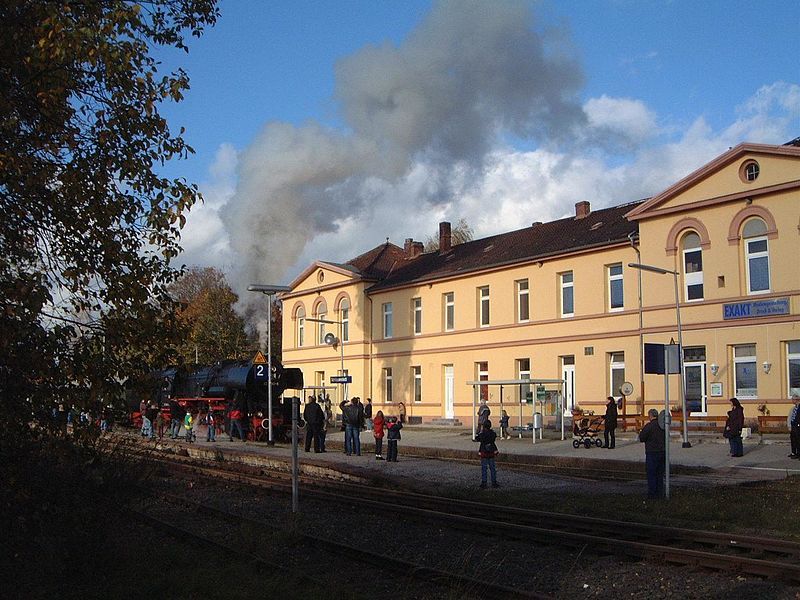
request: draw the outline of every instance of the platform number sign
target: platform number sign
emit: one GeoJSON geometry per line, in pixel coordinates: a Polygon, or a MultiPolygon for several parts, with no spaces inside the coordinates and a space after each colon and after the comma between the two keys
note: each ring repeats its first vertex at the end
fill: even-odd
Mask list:
{"type": "Polygon", "coordinates": [[[258,351],[252,362],[253,363],[254,377],[256,381],[268,381],[269,377],[268,368],[268,363],[267,359],[261,351],[258,351]]]}

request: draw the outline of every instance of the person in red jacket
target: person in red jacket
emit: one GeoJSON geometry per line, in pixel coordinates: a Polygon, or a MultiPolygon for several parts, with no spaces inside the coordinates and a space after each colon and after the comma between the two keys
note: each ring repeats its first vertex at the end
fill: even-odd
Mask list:
{"type": "Polygon", "coordinates": [[[379,410],[376,414],[373,420],[373,435],[375,439],[375,448],[376,460],[384,460],[382,454],[382,446],[384,434],[384,414],[379,410]]]}

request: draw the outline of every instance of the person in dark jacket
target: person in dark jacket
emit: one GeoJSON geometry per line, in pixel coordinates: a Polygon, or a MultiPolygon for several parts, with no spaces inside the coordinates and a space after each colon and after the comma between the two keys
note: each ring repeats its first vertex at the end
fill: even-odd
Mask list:
{"type": "Polygon", "coordinates": [[[639,434],[639,441],[645,443],[647,482],[648,486],[648,497],[652,499],[664,497],[665,460],[666,456],[665,432],[658,422],[658,410],[650,409],[648,413],[650,420],[643,428],[639,434]]]}
{"type": "Polygon", "coordinates": [[[170,439],[177,439],[179,435],[180,430],[185,414],[185,412],[175,399],[169,401],[170,417],[170,439]]]}
{"type": "Polygon", "coordinates": [[[400,430],[404,427],[402,423],[396,416],[389,416],[386,421],[387,435],[387,443],[388,449],[386,462],[397,462],[398,446],[398,442],[401,438],[400,430]]]}
{"type": "Polygon", "coordinates": [[[787,419],[787,425],[790,432],[790,437],[791,453],[787,456],[794,459],[800,459],[800,395],[794,394],[792,398],[794,404],[790,410],[787,419]]]}
{"type": "Polygon", "coordinates": [[[476,437],[476,441],[480,442],[479,451],[479,455],[481,459],[481,480],[480,489],[487,489],[487,469],[491,472],[492,488],[498,488],[496,469],[496,457],[498,453],[498,449],[495,441],[497,436],[492,427],[492,422],[487,418],[483,423],[482,428],[476,437]]]}
{"type": "Polygon", "coordinates": [[[355,454],[360,456],[360,433],[364,420],[363,406],[358,397],[353,397],[350,403],[344,406],[343,411],[343,420],[345,427],[345,448],[347,455],[355,454]]]}
{"type": "Polygon", "coordinates": [[[604,448],[614,449],[615,445],[615,430],[617,427],[618,413],[616,400],[610,395],[607,399],[606,411],[604,417],[604,448]]]}
{"type": "Polygon", "coordinates": [[[306,424],[305,448],[305,452],[309,452],[311,447],[312,439],[314,446],[314,452],[318,453],[322,451],[322,443],[321,436],[325,417],[322,409],[313,395],[308,398],[303,414],[303,418],[306,424]]]}
{"type": "Polygon", "coordinates": [[[732,408],[728,413],[724,431],[724,436],[728,438],[730,449],[730,455],[733,457],[743,457],[742,430],[744,426],[744,413],[743,408],[737,398],[734,397],[730,399],[732,408]]]}

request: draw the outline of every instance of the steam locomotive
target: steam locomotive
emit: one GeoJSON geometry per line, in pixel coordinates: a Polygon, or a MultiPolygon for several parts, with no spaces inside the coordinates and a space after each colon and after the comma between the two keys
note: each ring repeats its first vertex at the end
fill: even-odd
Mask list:
{"type": "MultiPolygon", "coordinates": [[[[244,415],[242,422],[247,438],[256,441],[265,439],[268,426],[268,384],[263,372],[267,365],[253,365],[250,361],[226,360],[210,366],[193,365],[168,368],[150,373],[143,385],[138,386],[139,392],[128,396],[133,414],[132,419],[134,425],[142,423],[138,411],[141,400],[156,406],[161,414],[163,422],[169,423],[174,410],[204,415],[210,410],[214,412],[217,423],[228,429],[228,412],[235,407],[244,415]]],[[[272,358],[272,388],[273,410],[271,416],[275,441],[285,439],[290,430],[291,418],[291,399],[281,397],[285,390],[303,388],[302,372],[298,369],[284,369],[280,362],[272,358]]]]}

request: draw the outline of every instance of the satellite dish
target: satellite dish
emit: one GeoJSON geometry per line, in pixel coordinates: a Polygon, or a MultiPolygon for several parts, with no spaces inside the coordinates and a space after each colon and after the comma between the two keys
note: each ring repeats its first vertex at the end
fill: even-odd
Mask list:
{"type": "Polygon", "coordinates": [[[324,336],[323,340],[325,344],[330,346],[335,345],[338,341],[338,340],[334,334],[329,332],[324,336]]]}
{"type": "Polygon", "coordinates": [[[625,382],[620,386],[619,391],[623,396],[628,396],[632,394],[634,390],[633,385],[629,382],[625,382]]]}

